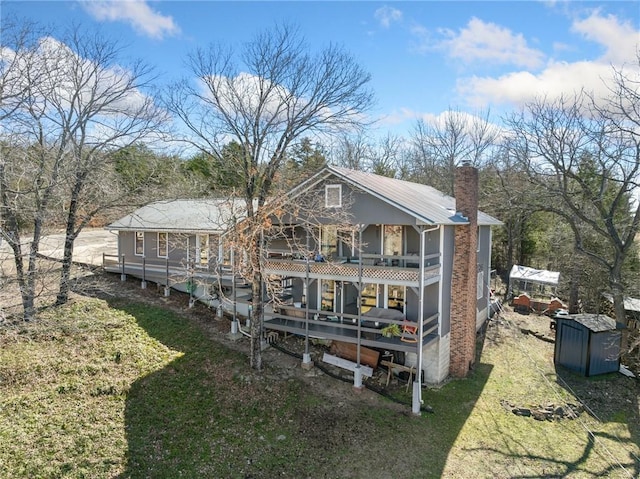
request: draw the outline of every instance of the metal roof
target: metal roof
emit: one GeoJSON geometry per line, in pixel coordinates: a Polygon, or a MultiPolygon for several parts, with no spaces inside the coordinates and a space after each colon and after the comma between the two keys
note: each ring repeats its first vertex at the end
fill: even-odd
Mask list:
{"type": "Polygon", "coordinates": [[[138,209],[132,213],[106,226],[110,230],[138,230],[223,233],[247,215],[244,201],[231,199],[178,199],[154,202],[138,209]]]}
{"type": "Polygon", "coordinates": [[[560,273],[546,270],[541,270],[519,265],[513,265],[509,277],[510,279],[516,279],[528,282],[542,284],[557,285],[559,281],[560,273]]]}
{"type": "MultiPolygon", "coordinates": [[[[464,217],[456,214],[455,199],[430,186],[341,167],[327,166],[326,170],[337,176],[346,182],[355,186],[412,215],[426,224],[437,224],[446,225],[467,224],[468,220],[464,217]]],[[[502,222],[478,210],[478,225],[501,225],[502,222]]]]}
{"type": "Polygon", "coordinates": [[[590,330],[594,332],[602,332],[616,329],[616,321],[608,316],[600,314],[592,314],[583,313],[579,314],[575,314],[569,315],[561,319],[571,319],[583,325],[590,330]]]}

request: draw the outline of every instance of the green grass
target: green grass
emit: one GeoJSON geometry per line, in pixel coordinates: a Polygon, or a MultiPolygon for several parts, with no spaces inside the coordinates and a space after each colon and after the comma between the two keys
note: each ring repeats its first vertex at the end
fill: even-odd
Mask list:
{"type": "Polygon", "coordinates": [[[529,336],[487,344],[474,371],[467,379],[451,381],[440,389],[424,390],[424,399],[436,412],[414,418],[409,407],[399,409],[383,398],[358,399],[349,386],[326,377],[315,378],[319,387],[312,388],[300,379],[282,377],[274,369],[258,375],[249,371],[247,358],[212,340],[198,322],[157,307],[130,303],[81,300],[73,304],[43,312],[36,323],[0,328],[0,469],[2,478],[179,478],[363,477],[367,478],[508,477],[636,477],[638,473],[638,383],[622,382],[617,375],[592,381],[567,375],[561,382],[549,361],[549,346],[529,336]],[[619,387],[636,388],[627,399],[613,406],[596,405],[597,419],[584,414],[579,421],[539,422],[508,413],[499,404],[503,398],[523,405],[575,399],[571,391],[604,393],[619,387]],[[344,401],[323,393],[323,388],[334,388],[344,394],[344,401]]]}

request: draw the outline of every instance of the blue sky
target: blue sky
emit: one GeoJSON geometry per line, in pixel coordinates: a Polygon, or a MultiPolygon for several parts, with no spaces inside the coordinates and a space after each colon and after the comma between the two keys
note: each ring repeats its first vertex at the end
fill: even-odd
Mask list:
{"type": "Polygon", "coordinates": [[[166,82],[186,75],[184,60],[187,53],[197,47],[220,41],[239,46],[262,29],[284,21],[299,25],[313,51],[331,42],[343,45],[372,76],[371,86],[378,98],[374,112],[379,130],[402,134],[409,131],[417,118],[433,118],[449,108],[475,113],[489,110],[493,117],[517,108],[536,95],[553,96],[583,88],[604,93],[602,80],[611,74],[611,65],[638,70],[636,50],[640,41],[640,5],[639,1],[575,2],[547,1],[448,1],[378,2],[356,1],[305,2],[131,1],[7,1],[1,2],[2,16],[15,15],[51,25],[63,27],[74,21],[127,43],[127,54],[153,65],[166,82]]]}

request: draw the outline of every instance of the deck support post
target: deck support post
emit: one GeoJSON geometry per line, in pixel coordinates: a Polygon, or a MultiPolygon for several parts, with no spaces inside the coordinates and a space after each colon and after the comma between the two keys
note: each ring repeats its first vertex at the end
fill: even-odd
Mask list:
{"type": "Polygon", "coordinates": [[[239,325],[237,320],[233,319],[231,322],[231,327],[230,331],[227,335],[227,338],[233,341],[239,340],[242,336],[242,335],[239,330],[239,325]]]}
{"type": "Polygon", "coordinates": [[[354,387],[353,385],[354,390],[359,391],[363,390],[362,375],[362,370],[359,363],[358,363],[354,369],[354,387]]]}
{"type": "Polygon", "coordinates": [[[146,289],[147,287],[146,274],[146,258],[143,254],[142,259],[142,272],[141,289],[146,289]]]}
{"type": "Polygon", "coordinates": [[[121,272],[121,277],[120,277],[122,282],[126,281],[127,277],[125,271],[125,254],[122,254],[121,257],[121,263],[122,267],[121,272]]]}
{"type": "MultiPolygon", "coordinates": [[[[421,385],[419,381],[413,381],[413,389],[412,412],[414,415],[421,416],[421,385]]],[[[420,376],[421,371],[418,371],[418,376],[420,376]]]]}
{"type": "Polygon", "coordinates": [[[313,360],[312,362],[310,353],[306,352],[304,353],[303,354],[303,358],[301,367],[306,370],[312,369],[314,366],[313,360]]]}

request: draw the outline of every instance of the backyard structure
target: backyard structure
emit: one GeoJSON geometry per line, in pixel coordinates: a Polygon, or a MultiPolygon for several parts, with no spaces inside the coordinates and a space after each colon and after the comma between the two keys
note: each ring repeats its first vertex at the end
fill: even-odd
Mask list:
{"type": "Polygon", "coordinates": [[[565,308],[564,304],[556,297],[556,292],[560,276],[560,272],[541,270],[519,265],[513,265],[509,276],[508,295],[512,295],[512,305],[516,311],[526,314],[533,311],[542,314],[552,315],[556,310],[565,308]]]}
{"type": "Polygon", "coordinates": [[[616,328],[616,321],[608,316],[596,314],[575,314],[561,317],[556,319],[556,338],[554,354],[554,361],[556,365],[565,367],[587,377],[595,375],[619,371],[620,359],[621,331],[616,328]]]}
{"type": "MultiPolygon", "coordinates": [[[[420,411],[420,382],[441,383],[448,375],[464,377],[475,360],[475,332],[489,316],[490,289],[491,226],[500,225],[499,221],[477,210],[477,170],[469,166],[459,167],[456,181],[457,200],[427,186],[338,167],[328,166],[289,192],[290,205],[302,204],[310,197],[321,197],[325,212],[311,214],[300,211],[272,219],[280,234],[264,241],[263,276],[280,287],[264,286],[264,326],[267,331],[277,331],[356,344],[358,351],[364,347],[404,355],[404,364],[419,370],[414,385],[414,412],[420,411]],[[339,209],[349,210],[350,225],[332,223],[332,212],[339,209]],[[384,334],[396,324],[401,335],[384,334]]],[[[226,247],[225,236],[241,219],[223,200],[202,200],[177,206],[171,202],[150,205],[108,226],[120,235],[118,256],[105,260],[106,270],[141,277],[144,282],[153,281],[189,292],[195,297],[211,302],[228,301],[241,315],[244,307],[249,315],[249,304],[238,300],[236,265],[243,254],[226,247]],[[182,215],[191,215],[194,211],[196,223],[181,221],[182,215]],[[210,211],[220,207],[225,213],[210,211]],[[197,226],[197,215],[203,218],[197,226]]],[[[360,364],[358,352],[354,373],[354,387],[359,385],[358,371],[360,364]]]]}

